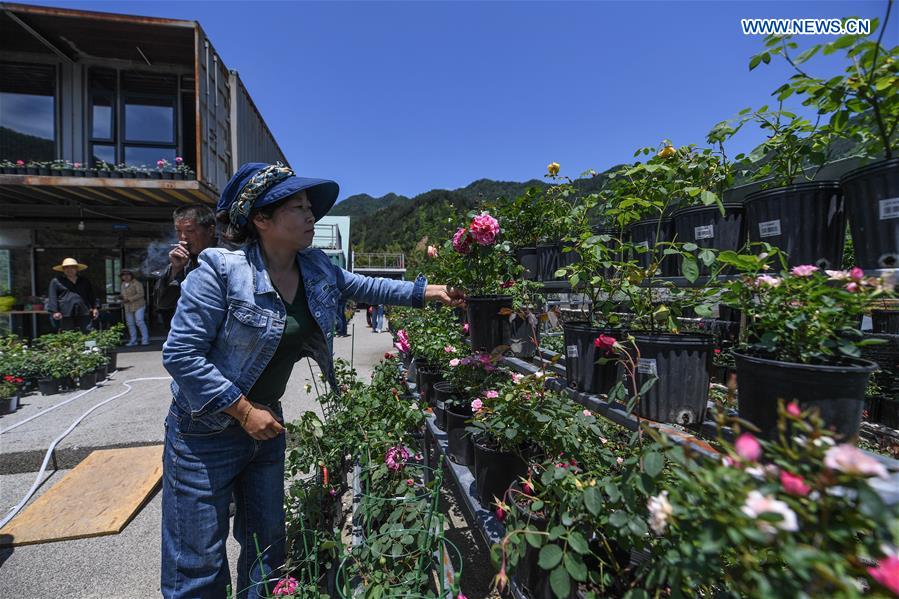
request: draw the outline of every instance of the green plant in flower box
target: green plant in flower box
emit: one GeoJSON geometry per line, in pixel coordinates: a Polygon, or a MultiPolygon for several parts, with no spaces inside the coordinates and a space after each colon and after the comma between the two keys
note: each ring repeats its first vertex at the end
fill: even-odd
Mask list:
{"type": "Polygon", "coordinates": [[[5,400],[13,397],[18,394],[19,390],[19,386],[11,382],[0,378],[0,400],[5,400]]]}
{"type": "Polygon", "coordinates": [[[37,353],[24,342],[13,334],[0,338],[0,375],[12,375],[28,380],[38,376],[40,368],[37,353]]]}
{"type": "Polygon", "coordinates": [[[96,341],[97,346],[104,350],[109,351],[114,350],[121,345],[124,337],[125,326],[121,323],[117,323],[104,331],[93,332],[89,336],[90,339],[96,341]]]}

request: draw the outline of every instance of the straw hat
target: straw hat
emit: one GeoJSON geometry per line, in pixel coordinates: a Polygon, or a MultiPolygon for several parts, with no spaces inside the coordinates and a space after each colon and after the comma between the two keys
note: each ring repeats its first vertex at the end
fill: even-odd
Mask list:
{"type": "Polygon", "coordinates": [[[65,267],[72,266],[77,266],[79,271],[81,271],[87,268],[87,265],[81,264],[77,260],[73,258],[68,257],[63,260],[61,264],[52,267],[54,271],[62,272],[65,267]]]}

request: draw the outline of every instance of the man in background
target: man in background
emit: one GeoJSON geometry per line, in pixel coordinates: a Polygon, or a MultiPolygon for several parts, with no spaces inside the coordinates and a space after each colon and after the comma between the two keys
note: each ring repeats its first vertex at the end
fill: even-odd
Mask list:
{"type": "Polygon", "coordinates": [[[210,207],[200,204],[178,207],[173,214],[173,223],[179,242],[169,253],[170,263],[157,281],[155,287],[155,299],[156,309],[164,316],[166,324],[171,320],[181,294],[181,284],[189,272],[197,266],[197,257],[203,250],[216,245],[216,223],[214,213],[210,207]]]}

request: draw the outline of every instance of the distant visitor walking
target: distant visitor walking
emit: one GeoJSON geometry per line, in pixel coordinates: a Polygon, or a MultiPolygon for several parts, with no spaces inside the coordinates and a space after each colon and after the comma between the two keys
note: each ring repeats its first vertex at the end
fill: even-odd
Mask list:
{"type": "Polygon", "coordinates": [[[121,282],[121,294],[126,324],[129,331],[130,339],[126,346],[136,346],[138,341],[137,337],[139,329],[141,340],[141,345],[149,345],[149,337],[147,324],[145,318],[146,304],[145,291],[142,283],[134,279],[133,270],[129,269],[122,269],[120,273],[121,282]]]}

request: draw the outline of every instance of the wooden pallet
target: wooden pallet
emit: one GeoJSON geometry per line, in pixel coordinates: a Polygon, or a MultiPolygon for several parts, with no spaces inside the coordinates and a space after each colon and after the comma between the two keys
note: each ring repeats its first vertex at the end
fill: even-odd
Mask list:
{"type": "Polygon", "coordinates": [[[0,546],[17,546],[115,534],[120,533],[151,496],[160,483],[162,472],[162,445],[133,448],[94,451],[51,488],[27,507],[0,530],[0,546]]]}

